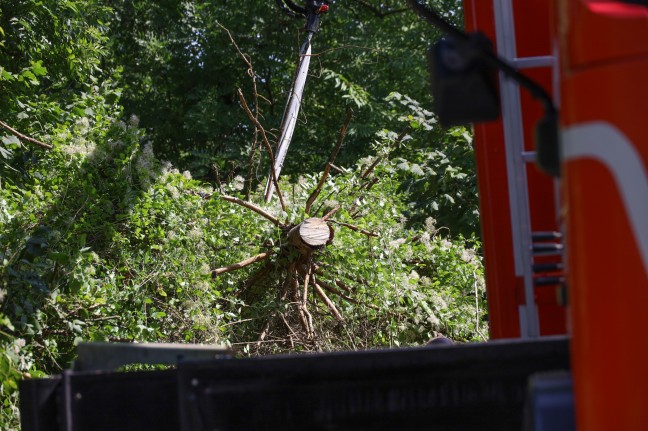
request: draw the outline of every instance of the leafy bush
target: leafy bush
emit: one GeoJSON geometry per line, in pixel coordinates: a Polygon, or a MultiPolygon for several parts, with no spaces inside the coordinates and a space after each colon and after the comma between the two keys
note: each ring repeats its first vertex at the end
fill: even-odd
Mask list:
{"type": "MultiPolygon", "coordinates": [[[[330,178],[325,185],[311,215],[321,217],[335,208],[340,207],[331,220],[335,233],[333,243],[314,255],[318,284],[332,288],[327,293],[345,319],[341,324],[322,300],[313,294],[308,299],[314,322],[316,338],[308,341],[290,319],[291,298],[278,298],[287,276],[285,264],[277,257],[269,274],[259,278],[263,265],[218,276],[227,283],[237,286],[245,321],[231,327],[231,342],[259,352],[277,352],[287,350],[330,350],[422,344],[439,332],[463,341],[485,339],[487,328],[485,321],[485,295],[482,264],[477,252],[480,243],[473,237],[467,240],[460,237],[450,240],[432,218],[428,218],[421,228],[412,228],[402,213],[408,208],[407,195],[399,192],[401,185],[392,175],[394,166],[388,163],[377,166],[371,176],[366,174],[373,158],[360,162],[354,170],[330,178]],[[253,296],[240,293],[252,290],[251,280],[258,286],[253,296]]],[[[295,223],[303,220],[305,203],[318,181],[320,174],[301,177],[283,186],[288,211],[281,216],[276,206],[266,207],[262,201],[254,203],[295,223]]],[[[238,249],[247,250],[243,255],[223,262],[223,266],[257,254],[262,244],[281,241],[281,230],[266,222],[259,227],[256,242],[239,245],[238,249]]]]}
{"type": "Polygon", "coordinates": [[[435,115],[421,106],[420,102],[399,93],[392,93],[386,99],[390,109],[391,116],[401,124],[409,125],[410,140],[397,148],[389,148],[394,167],[393,171],[401,185],[399,190],[408,195],[409,204],[408,213],[411,222],[421,224],[428,217],[433,216],[439,225],[447,228],[452,235],[461,235],[468,237],[479,233],[479,218],[475,160],[473,153],[471,131],[464,127],[453,127],[449,129],[443,129],[438,125],[435,115]]]}
{"type": "MultiPolygon", "coordinates": [[[[92,0],[22,0],[0,5],[0,111],[7,122],[22,132],[54,145],[51,151],[34,148],[10,132],[0,132],[0,400],[0,429],[18,429],[16,383],[22,378],[58,373],[72,363],[78,341],[160,341],[225,344],[240,348],[241,354],[347,349],[421,344],[440,332],[461,341],[482,339],[487,332],[482,264],[478,254],[476,199],[468,130],[439,130],[432,115],[414,99],[396,94],[383,98],[394,88],[385,78],[371,91],[359,84],[367,63],[387,54],[368,50],[343,67],[326,67],[323,79],[312,86],[319,92],[336,85],[340,94],[311,103],[315,118],[334,118],[344,110],[342,98],[362,110],[345,143],[340,172],[327,178],[310,214],[304,205],[322,175],[308,170],[327,158],[333,130],[326,121],[317,121],[294,142],[314,139],[288,155],[292,165],[281,182],[287,207],[262,200],[262,190],[252,187],[249,202],[291,225],[338,210],[330,221],[336,235],[332,243],[313,255],[318,281],[332,288],[327,293],[345,320],[341,322],[312,290],[306,300],[313,316],[314,337],[301,337],[290,299],[278,295],[286,278],[286,257],[276,254],[265,263],[214,276],[213,270],[280,247],[286,233],[255,212],[222,198],[225,194],[244,199],[250,181],[233,175],[226,182],[209,185],[157,158],[150,139],[164,137],[163,153],[177,156],[182,163],[238,165],[250,155],[246,143],[252,132],[229,96],[239,84],[247,89],[250,82],[230,71],[222,86],[197,88],[189,105],[165,107],[159,100],[181,101],[186,94],[182,81],[156,87],[155,104],[162,112],[157,120],[171,129],[143,130],[136,116],[125,119],[119,96],[126,85],[131,108],[151,102],[143,92],[151,82],[141,68],[123,72],[107,58],[111,49],[130,48],[123,55],[134,62],[142,49],[148,61],[162,56],[161,69],[177,63],[173,56],[188,47],[182,35],[201,37],[199,12],[143,2],[111,4],[92,0]],[[145,36],[161,31],[168,17],[183,16],[166,41],[145,36]],[[185,133],[184,123],[192,125],[188,146],[171,139],[185,133]],[[155,26],[155,32],[123,33],[133,26],[155,26]],[[107,22],[118,23],[109,42],[107,22]],[[132,6],[137,9],[134,24],[126,12],[132,6]],[[217,127],[219,143],[206,136],[217,127]],[[407,136],[388,131],[411,127],[407,136]],[[222,159],[204,148],[221,150],[222,159]],[[127,45],[132,36],[143,45],[127,45]],[[376,123],[386,128],[375,135],[376,123]]],[[[224,67],[234,67],[232,47],[219,26],[205,33],[214,52],[206,69],[198,71],[199,47],[178,69],[179,76],[187,66],[202,78],[210,77],[220,58],[224,67]]],[[[421,94],[421,59],[409,59],[407,64],[389,62],[390,77],[408,68],[417,71],[408,80],[421,94]]],[[[241,27],[252,3],[239,10],[228,10],[229,17],[241,27]]],[[[332,47],[361,41],[361,27],[346,39],[330,39],[332,47]]],[[[278,66],[281,86],[289,80],[291,63],[286,59],[278,66]]],[[[408,51],[412,43],[403,32],[390,47],[408,51]]],[[[349,60],[349,50],[331,50],[337,60],[349,60]]],[[[405,22],[399,18],[388,22],[392,34],[405,22]]],[[[220,5],[195,6],[210,13],[221,10],[220,5]]],[[[255,15],[255,27],[266,29],[263,18],[255,15]]],[[[381,36],[376,43],[384,47],[389,41],[381,36]]],[[[274,68],[262,71],[269,80],[274,68]]],[[[381,21],[371,21],[375,31],[381,21]]]]}

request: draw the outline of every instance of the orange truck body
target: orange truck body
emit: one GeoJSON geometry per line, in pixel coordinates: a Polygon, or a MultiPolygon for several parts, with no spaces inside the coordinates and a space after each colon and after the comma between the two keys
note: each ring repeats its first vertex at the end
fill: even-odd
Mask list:
{"type": "Polygon", "coordinates": [[[648,326],[648,132],[645,122],[648,117],[648,7],[614,2],[576,1],[559,4],[558,42],[560,47],[563,174],[563,208],[568,241],[567,253],[568,283],[570,291],[571,349],[575,390],[577,424],[584,430],[648,430],[648,338],[645,331],[648,326]]]}
{"type": "MultiPolygon", "coordinates": [[[[560,113],[561,141],[561,176],[557,184],[529,169],[529,194],[531,223],[546,229],[560,228],[564,233],[565,270],[568,305],[565,316],[557,304],[537,298],[541,335],[569,332],[577,427],[581,430],[648,430],[648,213],[648,6],[618,1],[576,0],[512,0],[518,56],[554,55],[555,63],[553,68],[524,71],[554,95],[560,113]],[[555,183],[559,189],[559,212],[552,206],[555,183]]],[[[513,271],[509,214],[503,153],[502,121],[476,126],[475,136],[481,199],[485,258],[493,338],[515,337],[518,325],[519,279],[513,271]]],[[[495,40],[497,32],[492,1],[464,0],[466,27],[470,30],[480,30],[495,40]]],[[[541,115],[539,104],[522,95],[525,146],[530,145],[533,124],[541,115]]]]}

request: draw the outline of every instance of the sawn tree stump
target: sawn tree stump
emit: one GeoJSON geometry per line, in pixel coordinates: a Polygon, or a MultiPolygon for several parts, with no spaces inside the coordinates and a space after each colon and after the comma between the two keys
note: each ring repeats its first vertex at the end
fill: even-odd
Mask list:
{"type": "Polygon", "coordinates": [[[332,227],[328,225],[326,221],[321,218],[314,217],[305,220],[301,223],[295,226],[287,234],[288,242],[298,250],[302,255],[309,255],[314,251],[323,247],[331,243],[334,236],[334,231],[332,227]]]}

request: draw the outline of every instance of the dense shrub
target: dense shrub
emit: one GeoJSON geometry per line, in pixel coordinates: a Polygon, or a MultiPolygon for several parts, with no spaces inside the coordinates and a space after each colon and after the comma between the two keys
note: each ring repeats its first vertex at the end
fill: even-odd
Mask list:
{"type": "MultiPolygon", "coordinates": [[[[190,105],[156,106],[146,110],[148,130],[140,128],[138,117],[124,114],[119,97],[126,86],[131,108],[145,106],[149,89],[158,98],[186,96],[183,82],[161,84],[165,74],[155,75],[156,88],[151,89],[146,63],[123,74],[119,58],[134,62],[162,56],[159,67],[173,65],[186,42],[181,35],[200,36],[201,13],[221,12],[221,5],[201,5],[196,11],[187,4],[134,2],[137,33],[127,33],[129,2],[103,2],[92,0],[0,1],[0,110],[3,120],[22,132],[53,145],[52,151],[36,147],[3,128],[0,137],[0,429],[18,429],[18,380],[58,373],[75,359],[75,345],[81,341],[166,341],[231,345],[243,354],[364,348],[421,344],[439,332],[462,341],[484,339],[486,332],[483,270],[478,252],[476,197],[469,130],[458,128],[447,131],[438,128],[433,117],[415,99],[393,92],[391,79],[381,79],[371,94],[358,83],[368,64],[388,57],[389,49],[412,51],[410,45],[396,46],[403,40],[420,45],[399,32],[407,18],[400,15],[386,27],[373,19],[370,27],[388,29],[401,37],[388,43],[386,36],[351,62],[345,44],[359,44],[365,31],[359,26],[345,39],[329,38],[331,63],[312,87],[331,96],[312,102],[311,126],[297,137],[281,185],[287,205],[284,211],[276,200],[265,204],[260,187],[265,171],[257,168],[254,182],[232,175],[222,182],[204,183],[155,156],[151,139],[164,138],[163,150],[204,175],[198,147],[206,141],[211,152],[204,159],[218,167],[239,166],[250,157],[246,143],[254,133],[237,104],[229,97],[240,83],[249,95],[249,77],[237,69],[223,71],[229,78],[215,87],[202,86],[189,95],[190,105]],[[255,212],[221,198],[225,194],[243,198],[251,185],[250,202],[291,225],[341,207],[330,222],[335,231],[334,241],[313,256],[320,280],[345,291],[341,294],[328,293],[345,319],[342,324],[316,295],[307,296],[316,334],[312,339],[289,336],[292,321],[284,324],[279,317],[291,305],[277,294],[286,275],[281,258],[270,258],[269,270],[259,275],[260,263],[214,277],[211,270],[236,263],[265,250],[278,250],[286,233],[255,212]],[[310,215],[304,204],[321,177],[310,168],[322,169],[347,102],[361,111],[351,127],[338,172],[327,179],[310,215]],[[163,22],[176,14],[184,15],[165,40],[147,37],[164,31],[163,22]],[[178,123],[192,126],[186,148],[170,138],[187,132],[178,123]],[[154,117],[156,112],[182,112],[184,118],[154,117]],[[172,128],[149,129],[163,123],[172,128]],[[397,138],[406,125],[410,131],[397,138]]],[[[242,65],[221,27],[208,25],[212,58],[228,58],[220,66],[238,68],[242,65]]],[[[415,72],[404,81],[420,96],[423,87],[421,60],[389,61],[389,77],[400,76],[404,68],[415,72]]],[[[199,51],[177,70],[180,77],[185,66],[207,80],[214,76],[193,63],[203,54],[199,51]]],[[[281,61],[263,56],[279,65],[281,86],[290,79],[291,62],[287,53],[281,61]]],[[[341,26],[356,13],[348,7],[331,22],[341,26]]],[[[245,25],[243,9],[227,12],[237,27],[245,25]]],[[[419,24],[407,28],[409,33],[420,31],[419,24]]],[[[263,19],[256,17],[256,25],[265,28],[263,19]]]]}

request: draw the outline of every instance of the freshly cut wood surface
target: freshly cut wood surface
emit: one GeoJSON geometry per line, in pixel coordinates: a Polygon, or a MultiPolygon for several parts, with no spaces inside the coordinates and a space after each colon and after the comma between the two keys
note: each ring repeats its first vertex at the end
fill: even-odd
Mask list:
{"type": "Polygon", "coordinates": [[[326,222],[318,218],[309,218],[300,224],[299,234],[302,240],[307,244],[313,247],[316,247],[324,245],[329,241],[330,235],[330,230],[326,222]]]}
{"type": "Polygon", "coordinates": [[[289,241],[298,249],[302,252],[305,253],[326,245],[332,237],[332,230],[323,219],[314,217],[306,220],[293,228],[288,234],[289,241]]]}

